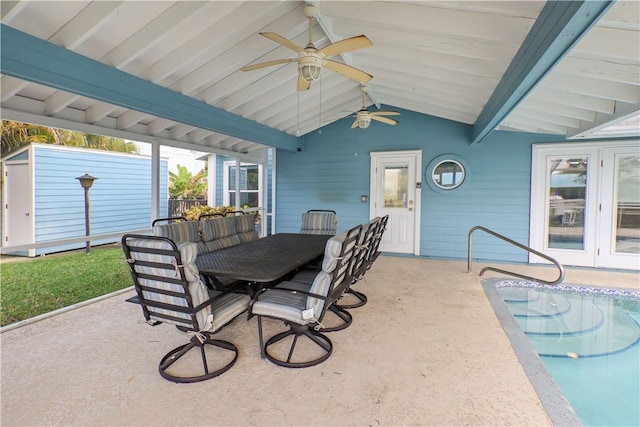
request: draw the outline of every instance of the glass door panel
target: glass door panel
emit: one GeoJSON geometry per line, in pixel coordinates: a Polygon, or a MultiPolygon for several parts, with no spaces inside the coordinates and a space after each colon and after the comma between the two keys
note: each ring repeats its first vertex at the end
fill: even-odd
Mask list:
{"type": "Polygon", "coordinates": [[[408,166],[393,166],[385,165],[383,171],[384,193],[384,208],[392,208],[399,207],[403,208],[407,206],[408,180],[408,166]]]}
{"type": "Polygon", "coordinates": [[[616,212],[614,226],[615,252],[640,254],[640,155],[621,155],[616,157],[615,168],[615,180],[614,187],[616,188],[614,208],[616,212]]]}
{"type": "Polygon", "coordinates": [[[585,244],[584,210],[586,197],[588,156],[570,157],[550,158],[547,165],[549,185],[547,248],[584,250],[585,244]]]}

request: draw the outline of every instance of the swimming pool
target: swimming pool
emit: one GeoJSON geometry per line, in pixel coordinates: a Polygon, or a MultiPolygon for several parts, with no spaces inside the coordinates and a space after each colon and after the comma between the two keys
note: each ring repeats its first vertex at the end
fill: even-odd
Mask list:
{"type": "Polygon", "coordinates": [[[574,424],[579,421],[588,426],[640,425],[640,314],[640,292],[631,290],[606,289],[569,285],[550,286],[521,281],[487,279],[483,285],[523,365],[554,424],[574,424]],[[579,420],[572,420],[571,408],[577,413],[579,420]],[[565,397],[572,408],[564,406],[565,397]],[[541,371],[540,360],[546,372],[541,371]]]}

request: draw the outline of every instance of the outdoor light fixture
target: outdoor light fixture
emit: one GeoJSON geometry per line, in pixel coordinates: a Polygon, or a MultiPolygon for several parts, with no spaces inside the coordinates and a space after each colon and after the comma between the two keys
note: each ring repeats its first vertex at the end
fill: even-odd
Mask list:
{"type": "MultiPolygon", "coordinates": [[[[96,178],[86,173],[85,175],[75,178],[79,180],[81,185],[84,190],[84,197],[85,219],[85,228],[87,238],[90,234],[90,227],[89,204],[89,190],[93,183],[96,178]]],[[[90,240],[86,240],[86,253],[89,254],[91,246],[90,244],[90,240]]]]}
{"type": "Polygon", "coordinates": [[[299,62],[299,71],[300,75],[305,81],[310,82],[316,81],[320,76],[322,69],[322,59],[317,55],[306,55],[301,52],[299,62]]]}
{"type": "Polygon", "coordinates": [[[368,200],[368,195],[361,195],[361,202],[366,203],[368,200]]]}
{"type": "Polygon", "coordinates": [[[75,178],[79,180],[81,185],[83,189],[88,189],[92,187],[93,181],[98,178],[96,178],[88,174],[85,174],[85,175],[75,178]]]}

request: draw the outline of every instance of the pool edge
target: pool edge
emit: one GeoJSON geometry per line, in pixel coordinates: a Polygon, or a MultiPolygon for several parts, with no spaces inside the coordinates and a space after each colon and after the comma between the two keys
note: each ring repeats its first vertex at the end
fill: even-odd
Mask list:
{"type": "Polygon", "coordinates": [[[511,314],[506,305],[498,293],[495,284],[505,278],[492,278],[482,280],[481,284],[488,299],[492,305],[496,315],[537,395],[550,420],[553,425],[560,425],[583,426],[582,422],[568,401],[518,324],[511,314]]]}

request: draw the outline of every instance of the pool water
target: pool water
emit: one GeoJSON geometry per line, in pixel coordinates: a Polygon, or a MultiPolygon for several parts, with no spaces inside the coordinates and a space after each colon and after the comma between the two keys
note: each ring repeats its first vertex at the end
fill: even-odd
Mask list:
{"type": "Polygon", "coordinates": [[[640,292],[635,291],[599,289],[567,285],[549,286],[517,281],[504,281],[496,284],[497,291],[540,356],[544,364],[585,426],[640,426],[640,292]]]}

